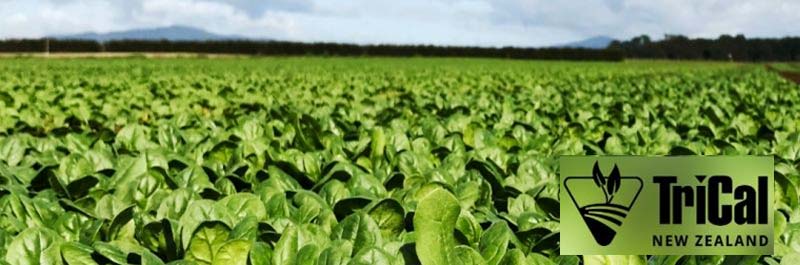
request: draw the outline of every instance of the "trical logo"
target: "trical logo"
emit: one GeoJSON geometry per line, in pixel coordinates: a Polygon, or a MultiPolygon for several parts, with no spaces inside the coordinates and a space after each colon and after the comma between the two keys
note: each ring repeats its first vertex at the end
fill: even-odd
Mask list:
{"type": "Polygon", "coordinates": [[[633,156],[565,156],[560,158],[560,239],[560,255],[771,255],[774,251],[773,231],[774,163],[772,156],[681,156],[659,157],[633,156]]]}

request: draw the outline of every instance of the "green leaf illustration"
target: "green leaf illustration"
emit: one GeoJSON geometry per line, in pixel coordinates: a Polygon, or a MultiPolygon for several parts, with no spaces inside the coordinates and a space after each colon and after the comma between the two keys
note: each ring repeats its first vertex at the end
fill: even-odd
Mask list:
{"type": "Polygon", "coordinates": [[[621,183],[621,178],[619,170],[616,164],[615,163],[614,167],[608,177],[606,191],[609,197],[608,203],[609,202],[610,202],[613,197],[614,194],[619,190],[621,183]]]}

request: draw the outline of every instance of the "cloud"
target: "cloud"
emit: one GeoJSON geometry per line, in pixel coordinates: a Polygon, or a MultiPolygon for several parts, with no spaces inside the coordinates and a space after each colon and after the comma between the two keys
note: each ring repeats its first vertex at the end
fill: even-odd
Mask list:
{"type": "Polygon", "coordinates": [[[496,18],[502,23],[519,23],[569,29],[582,36],[599,35],[607,35],[620,38],[627,38],[640,34],[650,34],[656,36],[667,34],[682,34],[694,37],[715,37],[721,34],[744,33],[749,36],[779,36],[800,34],[800,29],[796,26],[800,21],[800,0],[763,0],[759,1],[739,0],[658,0],[640,1],[636,0],[578,1],[566,1],[555,4],[551,1],[541,0],[509,0],[496,2],[498,6],[496,18]]]}
{"type": "Polygon", "coordinates": [[[116,15],[122,15],[116,7],[107,2],[97,1],[90,1],[78,3],[72,2],[54,2],[33,0],[31,1],[0,1],[0,36],[9,37],[39,37],[47,34],[61,32],[68,32],[72,29],[97,30],[104,30],[107,28],[102,24],[93,21],[112,21],[116,15]],[[104,10],[108,12],[99,12],[104,10]]]}
{"type": "Polygon", "coordinates": [[[44,0],[16,1],[0,0],[0,37],[36,37],[92,31],[102,32],[135,28],[180,25],[199,27],[217,33],[302,41],[326,41],[368,43],[395,43],[502,46],[538,46],[562,43],[598,35],[627,38],[640,34],[648,34],[657,37],[670,32],[695,37],[715,37],[721,34],[743,33],[749,36],[770,37],[800,34],[799,0],[649,0],[586,0],[564,1],[534,0],[414,0],[395,1],[385,0],[275,0],[259,1],[237,0],[44,0]]]}
{"type": "Polygon", "coordinates": [[[252,18],[256,18],[263,14],[266,10],[275,10],[299,12],[311,10],[314,4],[311,0],[275,0],[263,1],[241,0],[212,0],[215,2],[228,4],[246,13],[252,18]]]}

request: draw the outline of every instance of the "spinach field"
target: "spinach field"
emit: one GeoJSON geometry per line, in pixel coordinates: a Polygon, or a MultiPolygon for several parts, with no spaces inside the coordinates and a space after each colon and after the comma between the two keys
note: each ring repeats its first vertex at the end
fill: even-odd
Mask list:
{"type": "Polygon", "coordinates": [[[1,264],[440,264],[800,264],[800,87],[757,65],[639,61],[616,63],[585,63],[471,59],[291,58],[141,59],[0,59],[0,250],[1,264]],[[559,256],[558,156],[578,154],[687,155],[749,154],[775,156],[775,256],[559,256]]]}

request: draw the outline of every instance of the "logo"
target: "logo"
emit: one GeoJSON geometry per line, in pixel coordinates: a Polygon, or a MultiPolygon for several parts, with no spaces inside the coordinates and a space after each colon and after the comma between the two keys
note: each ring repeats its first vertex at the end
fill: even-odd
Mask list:
{"type": "Polygon", "coordinates": [[[560,255],[769,255],[773,253],[773,233],[774,164],[772,156],[681,156],[659,157],[627,156],[562,156],[560,160],[560,255]]]}
{"type": "Polygon", "coordinates": [[[578,208],[581,216],[596,242],[603,247],[612,242],[616,234],[616,230],[622,225],[625,218],[633,206],[643,186],[642,180],[635,176],[622,176],[616,163],[607,177],[603,175],[598,163],[595,161],[592,171],[592,176],[581,176],[569,177],[564,180],[565,187],[574,205],[578,208]],[[573,194],[569,186],[590,185],[591,182],[597,188],[596,192],[573,194]]]}

